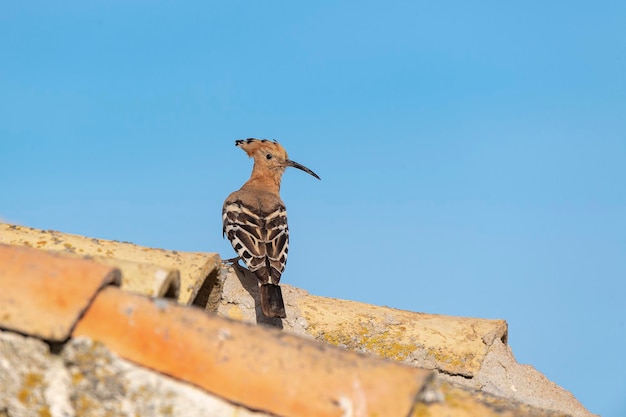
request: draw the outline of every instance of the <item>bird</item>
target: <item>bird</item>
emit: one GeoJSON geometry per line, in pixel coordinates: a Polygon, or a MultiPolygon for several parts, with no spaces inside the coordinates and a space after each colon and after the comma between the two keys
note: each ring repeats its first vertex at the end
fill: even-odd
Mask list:
{"type": "Polygon", "coordinates": [[[236,263],[241,259],[248,270],[256,275],[260,289],[260,304],[263,315],[270,318],[286,318],[285,308],[279,283],[287,261],[289,237],[286,208],[280,196],[280,190],[282,175],[287,167],[294,167],[311,175],[319,180],[319,176],[307,167],[289,159],[286,150],[275,140],[249,138],[236,140],[235,145],[245,151],[248,156],[255,160],[250,178],[239,190],[233,192],[225,199],[222,210],[223,236],[227,237],[238,256],[232,260],[236,263]]]}

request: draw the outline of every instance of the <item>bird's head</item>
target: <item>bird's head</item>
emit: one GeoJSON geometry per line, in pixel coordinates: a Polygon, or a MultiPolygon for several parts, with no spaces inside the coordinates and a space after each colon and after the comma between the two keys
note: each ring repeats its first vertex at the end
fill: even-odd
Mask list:
{"type": "Polygon", "coordinates": [[[286,151],[278,142],[265,139],[259,139],[250,138],[246,139],[235,140],[235,144],[246,152],[248,156],[253,158],[255,162],[255,166],[265,170],[266,169],[273,172],[278,171],[281,175],[286,167],[295,167],[319,179],[321,178],[308,168],[296,162],[289,159],[286,151]]]}

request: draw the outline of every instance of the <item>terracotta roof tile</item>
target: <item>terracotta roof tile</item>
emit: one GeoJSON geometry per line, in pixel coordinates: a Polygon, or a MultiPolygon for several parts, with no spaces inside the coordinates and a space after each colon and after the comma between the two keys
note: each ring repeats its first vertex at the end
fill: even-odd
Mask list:
{"type": "Polygon", "coordinates": [[[101,291],[74,330],[73,337],[86,336],[104,343],[124,358],[194,384],[236,403],[243,404],[253,409],[264,410],[278,415],[301,416],[343,416],[348,409],[360,411],[355,415],[378,415],[383,416],[408,415],[418,393],[433,373],[358,354],[263,327],[257,327],[207,314],[198,309],[180,306],[163,300],[152,300],[111,287],[101,291]]]}
{"type": "Polygon", "coordinates": [[[76,322],[95,295],[103,286],[118,281],[120,277],[119,269],[82,259],[73,259],[33,249],[0,244],[0,320],[0,327],[9,329],[53,341],[62,341],[68,338],[76,322]]]}
{"type": "Polygon", "coordinates": [[[0,243],[23,246],[90,257],[115,266],[122,271],[122,287],[133,291],[156,296],[177,293],[177,298],[180,304],[192,304],[210,274],[218,268],[220,261],[219,255],[212,253],[172,251],[139,246],[131,243],[92,238],[52,231],[46,231],[28,227],[0,223],[0,243]]]}

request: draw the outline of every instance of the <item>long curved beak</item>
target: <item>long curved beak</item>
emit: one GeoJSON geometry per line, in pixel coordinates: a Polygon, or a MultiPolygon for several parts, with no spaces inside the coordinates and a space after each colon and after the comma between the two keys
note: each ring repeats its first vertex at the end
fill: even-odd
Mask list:
{"type": "Polygon", "coordinates": [[[311,175],[319,180],[321,180],[321,179],[318,175],[308,168],[294,161],[288,159],[285,161],[287,166],[290,166],[301,170],[311,175]]]}

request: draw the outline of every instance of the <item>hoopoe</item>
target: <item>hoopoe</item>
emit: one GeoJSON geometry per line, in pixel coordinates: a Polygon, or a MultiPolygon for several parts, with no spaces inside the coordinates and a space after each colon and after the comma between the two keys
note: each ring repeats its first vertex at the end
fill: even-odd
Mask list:
{"type": "Polygon", "coordinates": [[[318,175],[306,167],[289,159],[286,151],[277,141],[250,138],[235,141],[236,146],[244,150],[254,161],[251,177],[239,190],[232,193],[225,200],[222,211],[223,233],[229,240],[238,256],[258,279],[260,286],[261,309],[264,316],[286,318],[285,308],[279,283],[287,261],[289,236],[285,206],[279,194],[282,175],[287,167],[295,167],[319,179],[318,175]]]}

